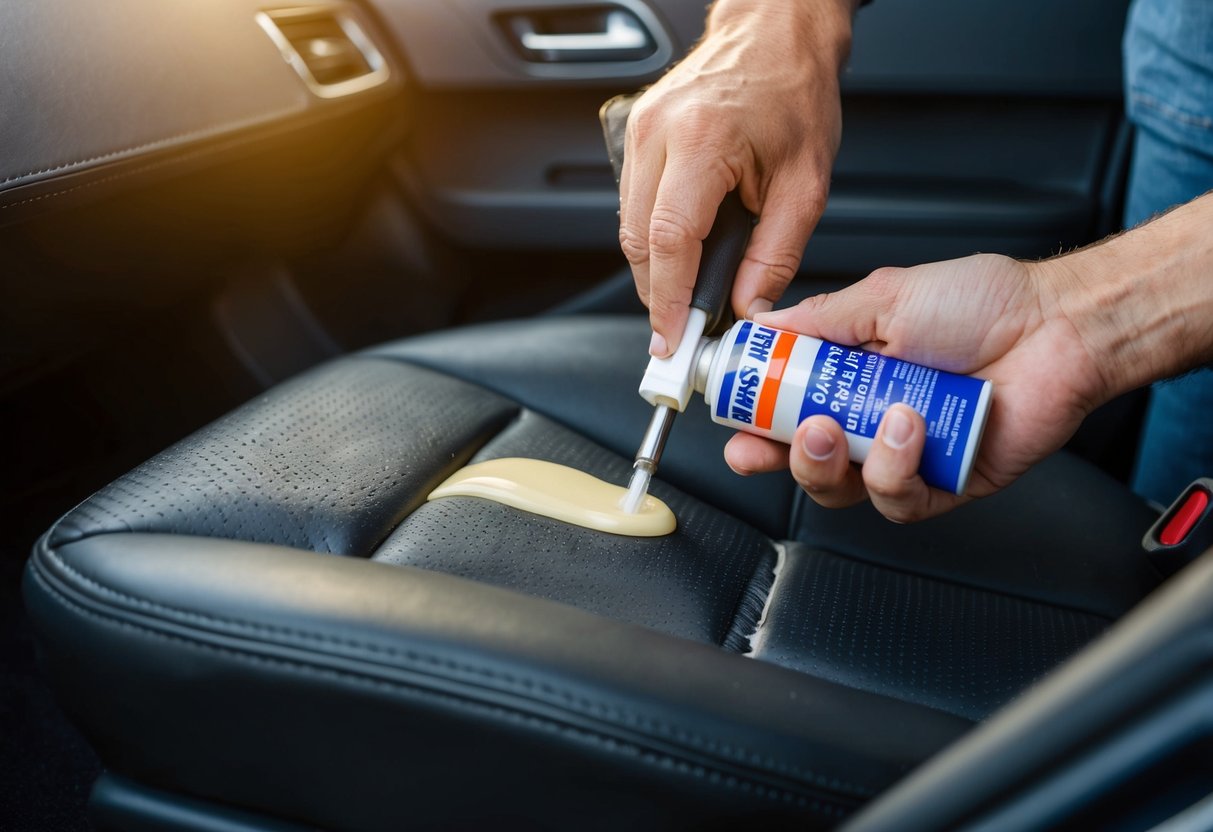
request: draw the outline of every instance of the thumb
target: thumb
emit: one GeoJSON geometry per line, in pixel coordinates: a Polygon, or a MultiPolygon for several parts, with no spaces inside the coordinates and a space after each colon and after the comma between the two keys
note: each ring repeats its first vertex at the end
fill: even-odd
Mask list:
{"type": "Polygon", "coordinates": [[[882,267],[863,280],[837,292],[819,294],[807,298],[796,306],[755,316],[755,321],[778,328],[790,330],[846,345],[858,345],[885,341],[886,325],[896,305],[903,269],[882,267]]]}

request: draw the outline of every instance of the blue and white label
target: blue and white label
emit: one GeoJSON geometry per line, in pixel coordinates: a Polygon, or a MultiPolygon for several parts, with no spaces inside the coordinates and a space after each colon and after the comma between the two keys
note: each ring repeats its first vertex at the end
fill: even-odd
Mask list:
{"type": "Polygon", "coordinates": [[[721,393],[717,398],[716,413],[718,417],[752,424],[753,392],[759,381],[757,369],[752,366],[743,368],[741,365],[754,324],[749,321],[742,321],[731,346],[727,360],[727,365],[722,384],[721,393]],[[747,390],[750,391],[750,400],[747,400],[747,390]]]}
{"type": "Polygon", "coordinates": [[[825,414],[837,420],[849,434],[871,440],[876,434],[880,420],[891,405],[903,402],[923,415],[926,422],[926,444],[919,473],[928,484],[957,493],[967,478],[968,449],[976,443],[969,441],[983,392],[988,383],[980,379],[949,373],[859,349],[822,341],[811,369],[801,404],[799,422],[814,414],[825,414]]]}
{"type": "Polygon", "coordinates": [[[867,351],[765,326],[742,320],[719,342],[712,358],[704,390],[714,422],[790,444],[800,423],[811,415],[826,414],[846,430],[849,458],[856,463],[865,461],[883,416],[892,404],[905,403],[923,415],[926,422],[926,442],[919,472],[928,485],[960,494],[965,490],[992,399],[992,382],[949,373],[867,351]]]}

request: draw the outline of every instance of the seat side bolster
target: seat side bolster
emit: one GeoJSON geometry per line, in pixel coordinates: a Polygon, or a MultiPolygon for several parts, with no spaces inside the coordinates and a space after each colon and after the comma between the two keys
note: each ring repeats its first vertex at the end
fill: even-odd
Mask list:
{"type": "MultiPolygon", "coordinates": [[[[388,566],[268,545],[174,535],[108,534],[53,548],[41,540],[25,576],[27,607],[52,656],[50,668],[73,711],[116,769],[151,784],[243,802],[262,811],[348,826],[352,803],[371,827],[400,821],[381,813],[409,807],[408,794],[428,799],[468,782],[491,784],[478,797],[496,808],[543,799],[554,820],[575,807],[579,788],[601,777],[638,781],[632,799],[686,805],[688,789],[712,812],[712,795],[734,791],[726,805],[736,812],[738,788],[764,806],[796,806],[835,816],[864,801],[969,727],[963,720],[556,604],[435,572],[388,566]]],[[[475,802],[460,794],[468,820],[478,817],[475,802]]]]}

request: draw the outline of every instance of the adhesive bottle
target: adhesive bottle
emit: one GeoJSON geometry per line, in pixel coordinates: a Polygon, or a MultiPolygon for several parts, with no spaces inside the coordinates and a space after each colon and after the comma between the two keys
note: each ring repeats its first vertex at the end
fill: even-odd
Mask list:
{"type": "Polygon", "coordinates": [[[797,426],[810,415],[826,414],[839,423],[846,433],[851,461],[862,463],[867,457],[881,418],[892,404],[906,403],[925,417],[927,438],[919,473],[928,485],[958,494],[965,491],[990,408],[992,393],[991,381],[951,373],[743,320],[735,324],[720,340],[702,340],[695,362],[693,385],[709,405],[713,422],[790,444],[797,426]]]}

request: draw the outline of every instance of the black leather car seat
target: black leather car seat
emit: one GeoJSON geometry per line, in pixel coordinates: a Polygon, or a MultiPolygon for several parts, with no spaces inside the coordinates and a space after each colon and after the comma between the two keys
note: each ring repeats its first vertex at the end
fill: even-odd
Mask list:
{"type": "Polygon", "coordinates": [[[925,523],[896,527],[865,507],[831,513],[814,507],[784,474],[738,479],[719,455],[728,435],[693,404],[675,427],[654,492],[674,508],[680,528],[666,539],[630,539],[601,535],[469,497],[423,502],[430,488],[467,462],[508,455],[554,459],[622,484],[648,413],[634,389],[645,359],[648,326],[642,318],[568,317],[487,326],[399,342],[329,363],[279,386],[157,456],[69,512],[38,544],[26,573],[26,599],[56,690],[111,772],[95,796],[99,822],[127,826],[180,800],[209,811],[343,829],[510,827],[644,828],[733,827],[741,820],[828,829],[1099,634],[1159,583],[1136,544],[1156,515],[1122,487],[1081,461],[1060,453],[1002,494],[925,523]],[[122,783],[143,790],[157,800],[125,801],[122,783]]]}

